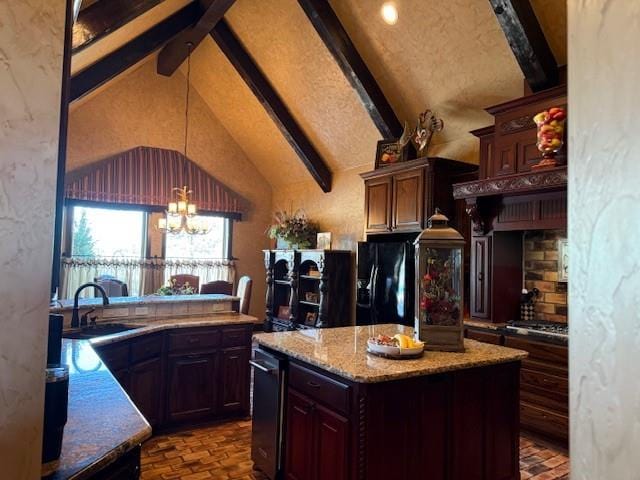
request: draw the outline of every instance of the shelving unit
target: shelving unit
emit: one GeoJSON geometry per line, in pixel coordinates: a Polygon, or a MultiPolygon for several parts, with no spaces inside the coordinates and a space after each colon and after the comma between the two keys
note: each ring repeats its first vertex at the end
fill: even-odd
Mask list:
{"type": "Polygon", "coordinates": [[[267,271],[267,300],[265,326],[266,331],[278,331],[305,328],[321,328],[348,325],[351,319],[350,311],[353,264],[352,253],[348,251],[326,250],[265,250],[265,267],[267,271]],[[287,318],[280,312],[288,312],[287,318]]]}

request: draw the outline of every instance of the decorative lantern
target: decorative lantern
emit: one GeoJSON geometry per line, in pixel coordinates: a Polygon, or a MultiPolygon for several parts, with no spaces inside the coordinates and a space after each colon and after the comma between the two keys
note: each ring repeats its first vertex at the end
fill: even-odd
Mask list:
{"type": "Polygon", "coordinates": [[[465,240],[460,233],[448,225],[448,218],[436,208],[436,213],[429,219],[428,226],[415,241],[416,285],[415,330],[420,340],[424,342],[426,350],[455,351],[464,351],[463,330],[463,294],[464,276],[463,265],[465,240]]]}

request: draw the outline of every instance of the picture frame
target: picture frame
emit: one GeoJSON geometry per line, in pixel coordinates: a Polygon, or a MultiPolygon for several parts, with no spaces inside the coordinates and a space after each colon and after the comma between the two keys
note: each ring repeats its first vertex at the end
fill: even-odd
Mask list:
{"type": "Polygon", "coordinates": [[[331,232],[320,232],[318,233],[317,234],[317,243],[316,248],[322,250],[330,250],[331,248],[332,236],[331,232]]]}
{"type": "Polygon", "coordinates": [[[305,301],[316,303],[320,302],[319,301],[319,294],[314,292],[305,292],[305,301]]]}
{"type": "Polygon", "coordinates": [[[558,251],[558,282],[568,282],[569,255],[568,250],[568,239],[562,239],[558,241],[557,245],[558,251]]]}
{"type": "Polygon", "coordinates": [[[280,306],[279,305],[277,318],[284,320],[289,320],[290,318],[290,313],[291,311],[290,306],[280,306]]]}
{"type": "Polygon", "coordinates": [[[399,148],[398,139],[385,139],[378,141],[377,145],[375,161],[375,169],[383,168],[407,161],[409,158],[409,151],[412,144],[406,144],[403,148],[399,148]]]}
{"type": "Polygon", "coordinates": [[[307,312],[305,316],[304,324],[307,326],[315,326],[317,319],[318,314],[315,312],[307,312]]]}

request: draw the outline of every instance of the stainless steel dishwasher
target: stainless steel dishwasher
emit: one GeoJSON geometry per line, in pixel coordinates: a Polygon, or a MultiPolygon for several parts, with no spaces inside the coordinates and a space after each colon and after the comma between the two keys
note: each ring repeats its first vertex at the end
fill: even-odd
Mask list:
{"type": "Polygon", "coordinates": [[[272,480],[281,480],[283,472],[284,432],[284,422],[286,382],[286,359],[261,349],[255,349],[254,358],[250,363],[254,370],[252,446],[252,459],[256,468],[260,470],[272,480]]]}

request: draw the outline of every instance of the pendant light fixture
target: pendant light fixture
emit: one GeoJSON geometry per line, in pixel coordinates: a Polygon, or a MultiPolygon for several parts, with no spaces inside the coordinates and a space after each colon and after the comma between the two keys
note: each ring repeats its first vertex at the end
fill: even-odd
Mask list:
{"type": "MultiPolygon", "coordinates": [[[[209,232],[210,228],[202,217],[197,216],[197,208],[195,204],[190,202],[189,198],[193,192],[189,189],[187,185],[180,187],[174,187],[173,191],[176,195],[176,201],[169,203],[164,216],[158,220],[157,228],[165,233],[176,234],[202,235],[209,232]]],[[[185,115],[183,174],[183,180],[187,178],[187,167],[188,163],[187,158],[189,115],[190,81],[190,73],[191,69],[190,60],[193,44],[189,41],[186,46],[188,47],[186,86],[185,115]]]]}

